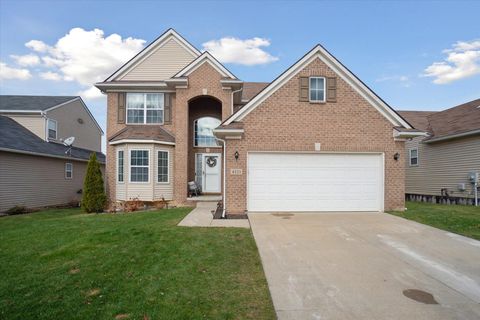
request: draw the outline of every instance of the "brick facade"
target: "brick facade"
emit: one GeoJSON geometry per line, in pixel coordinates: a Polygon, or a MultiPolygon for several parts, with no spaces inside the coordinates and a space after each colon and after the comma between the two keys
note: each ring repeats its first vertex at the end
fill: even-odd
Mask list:
{"type": "MultiPolygon", "coordinates": [[[[321,143],[321,150],[333,152],[379,152],[385,154],[385,210],[394,209],[404,209],[404,171],[405,151],[403,142],[395,142],[392,135],[392,124],[352,88],[317,58],[244,118],[245,133],[242,140],[227,140],[227,185],[226,208],[229,213],[243,213],[247,208],[247,153],[253,151],[285,151],[314,152],[314,143],[321,143]],[[299,102],[299,76],[318,76],[337,77],[337,101],[333,103],[319,103],[299,102]],[[230,175],[231,168],[243,169],[243,175],[230,175]],[[392,159],[395,152],[400,154],[399,162],[392,159]],[[237,162],[233,156],[236,150],[241,154],[237,162]]],[[[232,114],[232,90],[223,88],[221,82],[222,76],[209,63],[204,63],[188,76],[188,88],[177,89],[172,100],[172,124],[162,127],[175,136],[174,161],[174,204],[179,205],[186,204],[187,192],[187,182],[193,179],[194,153],[204,149],[192,148],[192,117],[189,118],[189,102],[196,97],[212,96],[222,103],[221,117],[223,121],[232,114]]],[[[107,185],[107,193],[111,201],[115,200],[115,174],[116,168],[115,147],[107,145],[106,177],[107,185]]],[[[108,93],[107,125],[107,139],[127,125],[117,123],[117,93],[108,93]]],[[[221,148],[214,148],[210,152],[221,152],[221,148]]],[[[207,111],[205,115],[214,115],[214,111],[207,111]]]]}
{"type": "Polygon", "coordinates": [[[243,119],[245,132],[242,140],[227,140],[227,186],[226,209],[230,214],[243,213],[247,208],[247,153],[253,151],[286,151],[313,152],[315,143],[321,143],[321,151],[356,152],[380,152],[385,154],[385,210],[404,208],[404,163],[405,159],[404,142],[395,142],[392,135],[392,124],[342,79],[337,76],[337,101],[333,103],[319,103],[299,102],[299,76],[319,76],[336,77],[335,73],[317,58],[269,97],[243,119]],[[230,175],[230,168],[243,168],[243,175],[230,175]],[[394,161],[393,156],[397,151],[400,155],[400,161],[394,161]],[[237,150],[240,156],[237,162],[233,155],[237,150]]]}

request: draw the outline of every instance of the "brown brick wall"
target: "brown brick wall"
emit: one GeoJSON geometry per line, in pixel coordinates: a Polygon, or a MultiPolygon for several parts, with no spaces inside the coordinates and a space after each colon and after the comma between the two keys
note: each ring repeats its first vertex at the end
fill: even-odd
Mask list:
{"type": "Polygon", "coordinates": [[[299,102],[299,77],[315,75],[324,76],[336,76],[334,72],[318,59],[316,59],[243,119],[245,132],[243,140],[229,140],[227,144],[227,211],[231,213],[241,213],[246,210],[247,188],[247,172],[246,167],[248,151],[314,151],[314,143],[321,143],[321,151],[376,152],[385,153],[385,210],[404,207],[404,167],[405,155],[403,142],[395,142],[392,135],[392,124],[342,79],[337,77],[337,103],[320,103],[299,102]],[[238,176],[229,174],[231,168],[243,168],[243,174],[238,176]],[[239,151],[240,156],[238,161],[234,161],[234,151],[239,151]],[[399,161],[394,161],[393,156],[397,151],[401,156],[399,161]]]}
{"type": "MultiPolygon", "coordinates": [[[[174,116],[176,144],[175,149],[175,174],[174,197],[176,204],[185,204],[187,196],[188,167],[189,143],[193,139],[189,132],[188,102],[192,99],[199,96],[203,96],[203,89],[207,89],[207,95],[215,97],[222,102],[222,120],[226,119],[231,113],[231,90],[222,89],[220,81],[222,77],[210,64],[204,63],[193,72],[188,78],[189,84],[187,89],[177,89],[176,96],[176,112],[174,116]]],[[[190,155],[194,149],[190,149],[190,155]]]]}

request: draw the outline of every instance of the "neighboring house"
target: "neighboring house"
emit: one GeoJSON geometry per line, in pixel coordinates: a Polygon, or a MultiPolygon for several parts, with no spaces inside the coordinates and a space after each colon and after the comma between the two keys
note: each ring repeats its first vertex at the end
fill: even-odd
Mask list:
{"type": "Polygon", "coordinates": [[[92,152],[96,152],[100,162],[105,163],[105,157],[101,152],[101,138],[103,132],[80,97],[32,96],[16,96],[0,95],[0,212],[17,205],[24,206],[31,208],[61,205],[80,200],[83,183],[87,162],[92,152]],[[69,137],[76,137],[71,148],[63,144],[63,140],[69,137]]]}
{"type": "Polygon", "coordinates": [[[95,85],[108,95],[107,122],[107,160],[106,171],[108,195],[112,203],[135,198],[145,201],[171,200],[178,205],[187,204],[187,182],[196,180],[204,193],[222,195],[224,208],[229,215],[258,211],[378,211],[404,208],[405,139],[423,134],[416,130],[319,44],[271,83],[251,83],[240,80],[207,52],[200,52],[173,30],[169,29],[104,81],[95,85]]]}
{"type": "Polygon", "coordinates": [[[474,188],[469,177],[472,172],[480,173],[480,98],[455,107],[439,112],[413,111],[400,111],[399,113],[413,125],[429,134],[427,137],[418,137],[406,142],[407,161],[406,166],[406,190],[407,198],[414,200],[420,198],[432,201],[439,201],[439,197],[448,195],[451,199],[460,200],[461,204],[466,201],[473,204],[474,188]]]}

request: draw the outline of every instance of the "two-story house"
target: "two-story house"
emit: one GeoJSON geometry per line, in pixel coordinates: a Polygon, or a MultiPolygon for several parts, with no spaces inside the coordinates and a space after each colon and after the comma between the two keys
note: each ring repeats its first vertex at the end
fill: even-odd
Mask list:
{"type": "Polygon", "coordinates": [[[195,180],[205,194],[221,195],[226,216],[256,211],[377,211],[404,208],[405,140],[423,133],[416,130],[334,57],[319,44],[270,83],[251,83],[240,80],[208,52],[201,52],[173,30],[169,29],[104,81],[95,85],[108,95],[106,177],[110,202],[139,198],[144,201],[172,200],[179,205],[188,204],[187,183],[195,180]]]}
{"type": "Polygon", "coordinates": [[[105,163],[105,157],[101,151],[101,138],[104,133],[81,98],[73,96],[34,96],[0,95],[0,211],[4,211],[14,206],[23,206],[31,208],[61,205],[79,201],[88,159],[92,152],[96,152],[100,163],[105,163]]]}

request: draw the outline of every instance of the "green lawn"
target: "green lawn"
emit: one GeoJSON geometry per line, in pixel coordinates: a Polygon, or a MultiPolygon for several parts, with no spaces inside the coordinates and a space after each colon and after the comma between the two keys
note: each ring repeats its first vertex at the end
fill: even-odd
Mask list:
{"type": "Polygon", "coordinates": [[[250,230],[225,228],[187,228],[175,226],[191,209],[180,208],[153,212],[122,214],[87,215],[76,209],[51,210],[27,215],[0,218],[0,319],[218,319],[274,319],[275,315],[256,246],[250,230]]]}
{"type": "Polygon", "coordinates": [[[416,202],[406,202],[407,211],[399,212],[394,211],[389,213],[438,228],[480,240],[480,207],[457,205],[445,205],[416,202]]]}

